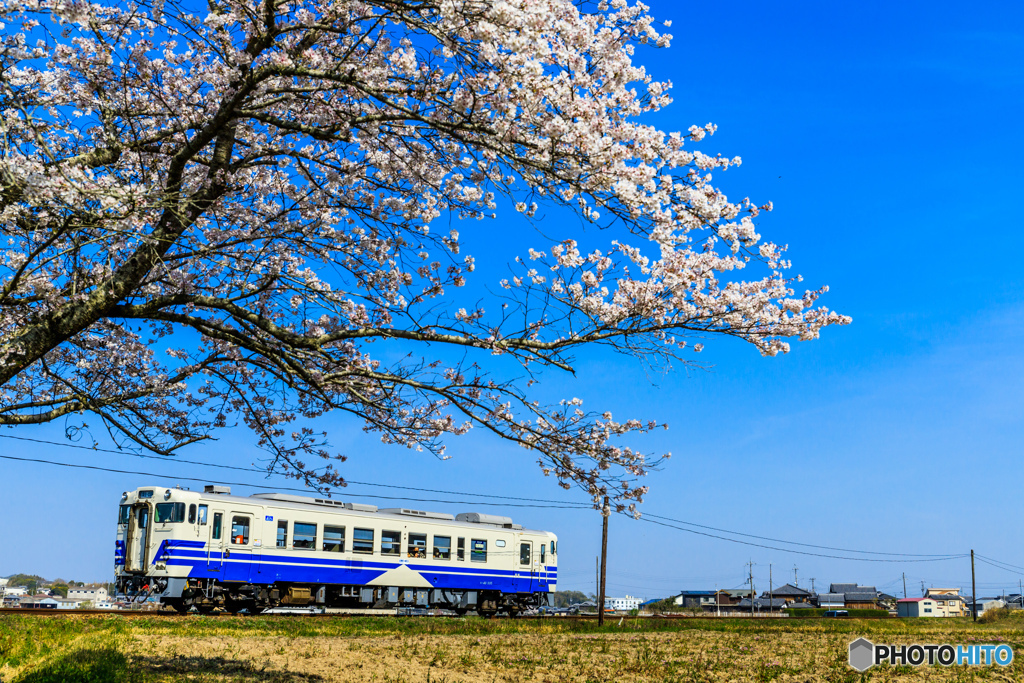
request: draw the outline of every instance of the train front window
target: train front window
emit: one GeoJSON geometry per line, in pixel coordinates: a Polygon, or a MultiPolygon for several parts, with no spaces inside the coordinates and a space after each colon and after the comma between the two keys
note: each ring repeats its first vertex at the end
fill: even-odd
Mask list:
{"type": "Polygon", "coordinates": [[[434,536],[433,543],[433,555],[434,559],[445,560],[450,560],[451,541],[451,537],[439,536],[434,536]]]}
{"type": "Polygon", "coordinates": [[[487,540],[473,539],[471,541],[471,562],[486,562],[487,556],[487,540]]]}
{"type": "Polygon", "coordinates": [[[410,533],[408,538],[407,553],[409,558],[426,558],[426,548],[427,538],[426,534],[412,534],[410,533]]]}
{"type": "Polygon", "coordinates": [[[551,541],[550,543],[551,549],[551,554],[553,557],[556,553],[556,545],[555,541],[551,541]]]}
{"type": "Polygon", "coordinates": [[[127,525],[129,521],[131,514],[131,505],[122,505],[119,507],[118,524],[121,525],[127,525]]]}
{"type": "Polygon", "coordinates": [[[156,506],[156,512],[154,521],[157,523],[176,523],[183,522],[185,518],[185,503],[158,503],[156,506]]]}
{"type": "Polygon", "coordinates": [[[198,521],[200,525],[206,525],[208,517],[208,505],[199,505],[198,510],[198,521]]]}
{"type": "Polygon", "coordinates": [[[288,523],[286,520],[279,520],[277,528],[276,547],[279,548],[287,548],[288,523]]]}
{"type": "Polygon", "coordinates": [[[374,529],[354,528],[353,533],[353,553],[369,554],[373,554],[374,534],[374,529]]]}
{"type": "Polygon", "coordinates": [[[316,524],[295,522],[293,532],[293,540],[292,547],[295,549],[304,549],[315,550],[316,544],[316,524]]]}
{"type": "Polygon", "coordinates": [[[381,538],[381,555],[400,555],[401,532],[397,531],[382,531],[381,538]]]}
{"type": "Polygon", "coordinates": [[[345,527],[325,526],[323,538],[323,550],[329,552],[344,552],[345,546],[345,527]]]}
{"type": "Polygon", "coordinates": [[[231,537],[231,544],[244,545],[248,544],[249,540],[250,520],[248,516],[235,516],[232,518],[231,537]]]}
{"type": "Polygon", "coordinates": [[[540,562],[543,566],[546,560],[545,555],[546,548],[546,544],[542,543],[540,545],[540,562]]]}

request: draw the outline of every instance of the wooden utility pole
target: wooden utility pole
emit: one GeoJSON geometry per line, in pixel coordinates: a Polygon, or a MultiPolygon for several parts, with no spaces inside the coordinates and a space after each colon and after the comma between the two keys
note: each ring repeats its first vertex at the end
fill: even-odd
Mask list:
{"type": "Polygon", "coordinates": [[[599,613],[598,625],[603,627],[604,621],[604,617],[606,593],[606,569],[607,551],[608,521],[610,514],[609,497],[605,495],[602,513],[603,520],[602,527],[602,540],[600,564],[599,613]]]}
{"type": "Polygon", "coordinates": [[[972,583],[972,605],[973,621],[977,622],[977,593],[976,589],[975,572],[974,551],[972,548],[971,553],[972,583]]]}
{"type": "Polygon", "coordinates": [[[903,572],[903,580],[904,592],[904,596],[905,600],[908,596],[907,595],[906,581],[905,572],[903,572]]]}
{"type": "Polygon", "coordinates": [[[749,574],[750,592],[750,598],[751,602],[750,609],[751,617],[754,618],[754,587],[752,573],[752,569],[753,563],[751,559],[748,563],[749,574]]]}
{"type": "Polygon", "coordinates": [[[770,601],[769,604],[769,615],[773,610],[773,590],[772,569],[772,565],[770,562],[769,569],[769,579],[770,583],[769,596],[770,601]]]}

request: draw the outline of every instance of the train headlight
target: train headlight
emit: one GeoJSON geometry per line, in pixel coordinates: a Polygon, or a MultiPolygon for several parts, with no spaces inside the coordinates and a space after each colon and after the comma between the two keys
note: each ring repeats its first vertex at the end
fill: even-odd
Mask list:
{"type": "Polygon", "coordinates": [[[170,498],[172,493],[170,489],[166,490],[164,495],[164,499],[167,500],[170,498]]]}

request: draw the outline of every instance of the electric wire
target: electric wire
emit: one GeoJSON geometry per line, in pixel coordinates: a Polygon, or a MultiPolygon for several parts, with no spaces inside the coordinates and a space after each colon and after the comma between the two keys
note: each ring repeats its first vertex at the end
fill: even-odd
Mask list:
{"type": "MultiPolygon", "coordinates": [[[[203,478],[188,477],[147,472],[123,470],[90,465],[65,463],[41,459],[24,458],[4,455],[0,455],[0,459],[47,464],[51,465],[108,472],[112,473],[144,476],[159,477],[175,481],[192,481],[206,483],[248,487],[260,489],[273,488],[278,490],[308,493],[308,489],[280,486],[276,485],[270,486],[242,482],[220,481],[203,478]]],[[[498,502],[446,500],[384,496],[372,494],[358,494],[362,497],[390,500],[402,500],[448,504],[485,505],[526,508],[542,508],[581,509],[575,506],[557,505],[521,504],[498,502]]]]}
{"type": "MultiPolygon", "coordinates": [[[[250,467],[244,467],[195,461],[136,453],[129,451],[85,446],[10,435],[0,434],[0,438],[6,438],[62,447],[74,448],[89,451],[97,451],[142,458],[158,460],[167,463],[177,463],[239,471],[269,474],[265,469],[250,467]]],[[[436,493],[448,495],[464,495],[478,497],[556,504],[561,506],[572,505],[592,510],[592,504],[574,501],[561,501],[510,496],[441,490],[352,480],[344,480],[350,484],[415,491],[425,493],[436,493]]]]}
{"type": "MultiPolygon", "coordinates": [[[[640,520],[681,531],[738,544],[796,554],[844,560],[885,562],[911,562],[942,561],[964,558],[966,554],[925,555],[859,550],[784,540],[709,526],[646,512],[640,520]],[[676,524],[711,530],[757,540],[816,549],[914,559],[895,559],[850,557],[785,548],[735,539],[676,526],[676,524]]],[[[483,497],[492,499],[526,501],[527,503],[514,503],[475,501],[459,501],[421,498],[384,496],[374,494],[352,493],[361,497],[389,500],[404,500],[445,504],[483,505],[543,509],[591,509],[592,505],[587,503],[452,491],[348,480],[352,484],[458,496],[483,497]],[[546,503],[541,505],[528,503],[546,503]]],[[[261,488],[267,488],[308,493],[307,489],[280,486],[273,484],[262,484],[216,481],[205,478],[186,477],[116,469],[38,459],[0,455],[5,459],[103,471],[120,474],[161,477],[177,480],[261,488]]],[[[177,463],[267,474],[266,470],[177,459],[171,460],[162,456],[153,456],[126,451],[84,446],[11,435],[0,434],[0,438],[5,438],[92,451],[98,451],[177,463]]]]}
{"type": "Polygon", "coordinates": [[[987,560],[976,554],[975,555],[975,559],[983,563],[1010,573],[1013,573],[1019,575],[1024,576],[1024,572],[1014,569],[1010,569],[993,562],[987,560]]]}
{"type": "Polygon", "coordinates": [[[1024,571],[1024,567],[1019,566],[1006,562],[998,560],[975,553],[976,558],[988,560],[990,562],[992,562],[1019,570],[1024,571]]]}
{"type": "Polygon", "coordinates": [[[921,562],[944,561],[964,558],[969,554],[964,554],[934,557],[909,559],[898,559],[842,556],[797,550],[739,540],[677,526],[652,519],[648,515],[639,520],[689,533],[717,539],[739,544],[746,545],[783,552],[811,556],[852,561],[869,562],[899,563],[904,562],[921,562]]]}

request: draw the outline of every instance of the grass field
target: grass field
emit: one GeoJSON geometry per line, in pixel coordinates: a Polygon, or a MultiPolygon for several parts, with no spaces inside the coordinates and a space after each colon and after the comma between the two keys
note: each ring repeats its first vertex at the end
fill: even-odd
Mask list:
{"type": "Polygon", "coordinates": [[[613,620],[600,630],[595,623],[554,619],[543,621],[373,618],[339,619],[200,617],[177,619],[82,615],[49,618],[2,615],[0,619],[0,680],[4,683],[127,683],[162,681],[306,683],[310,682],[451,683],[471,681],[494,683],[683,682],[694,683],[822,681],[830,682],[885,681],[1024,681],[1024,619],[1011,618],[989,624],[975,624],[968,620],[862,620],[736,619],[663,621],[644,619],[613,620]],[[848,643],[861,635],[877,643],[1008,643],[1021,658],[1010,667],[875,667],[862,676],[846,665],[848,643]]]}

